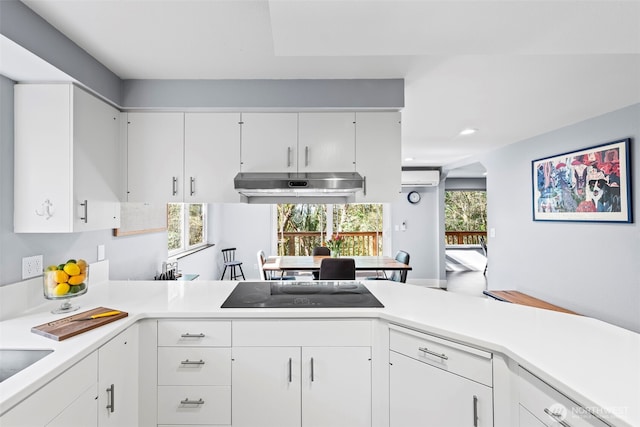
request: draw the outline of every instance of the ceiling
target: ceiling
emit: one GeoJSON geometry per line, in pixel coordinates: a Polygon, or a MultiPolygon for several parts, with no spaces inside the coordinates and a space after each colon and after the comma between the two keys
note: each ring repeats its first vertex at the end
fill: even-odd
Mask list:
{"type": "Polygon", "coordinates": [[[640,102],[640,0],[605,1],[432,0],[231,0],[22,0],[27,5],[122,79],[310,79],[405,78],[402,147],[405,166],[439,166],[471,162],[478,154],[632,104],[640,102]],[[479,131],[469,136],[458,135],[465,128],[475,128],[479,131]]]}

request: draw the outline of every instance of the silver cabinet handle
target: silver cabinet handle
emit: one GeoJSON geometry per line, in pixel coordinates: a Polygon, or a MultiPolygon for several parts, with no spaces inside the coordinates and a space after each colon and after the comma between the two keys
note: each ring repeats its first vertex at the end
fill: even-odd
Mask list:
{"type": "Polygon", "coordinates": [[[310,359],[311,377],[311,381],[314,382],[315,379],[314,374],[314,359],[312,356],[310,359]]]}
{"type": "Polygon", "coordinates": [[[205,336],[206,335],[202,333],[196,334],[186,333],[181,335],[182,338],[204,338],[205,336]]]}
{"type": "Polygon", "coordinates": [[[205,401],[201,398],[197,400],[190,400],[188,397],[183,400],[180,401],[181,404],[186,405],[201,405],[205,403],[205,401]]]}
{"type": "Polygon", "coordinates": [[[108,394],[108,404],[106,405],[106,409],[109,409],[112,414],[115,410],[115,389],[114,384],[110,384],[112,385],[108,388],[106,390],[108,394]]]}
{"type": "Polygon", "coordinates": [[[444,360],[448,360],[448,356],[445,356],[447,355],[443,353],[439,353],[432,351],[425,347],[420,347],[417,349],[421,352],[423,352],[437,357],[444,360]]]}
{"type": "Polygon", "coordinates": [[[289,145],[289,147],[287,147],[287,167],[291,167],[291,155],[292,149],[289,145]]]}
{"type": "Polygon", "coordinates": [[[363,193],[365,197],[367,194],[367,185],[366,174],[363,178],[363,193]]]}
{"type": "Polygon", "coordinates": [[[205,363],[202,359],[198,361],[191,361],[187,359],[186,360],[179,362],[183,365],[204,365],[205,363]]]}
{"type": "Polygon", "coordinates": [[[177,177],[172,177],[172,194],[173,196],[177,195],[177,177]]]}
{"type": "Polygon", "coordinates": [[[571,425],[561,419],[561,415],[553,412],[548,408],[544,408],[544,412],[552,418],[562,426],[565,427],[571,427],[571,425]]]}
{"type": "Polygon", "coordinates": [[[305,146],[305,166],[308,166],[309,164],[309,146],[305,146]]]}
{"type": "Polygon", "coordinates": [[[478,398],[475,394],[473,397],[473,425],[474,427],[478,427],[478,398]]]}
{"type": "Polygon", "coordinates": [[[88,200],[84,200],[84,202],[79,205],[84,207],[84,217],[79,218],[85,223],[88,223],[88,200]]]}
{"type": "Polygon", "coordinates": [[[292,358],[289,358],[288,365],[288,380],[291,384],[292,380],[292,358]]]}
{"type": "Polygon", "coordinates": [[[190,177],[190,194],[192,197],[195,193],[195,179],[194,177],[190,177]]]}

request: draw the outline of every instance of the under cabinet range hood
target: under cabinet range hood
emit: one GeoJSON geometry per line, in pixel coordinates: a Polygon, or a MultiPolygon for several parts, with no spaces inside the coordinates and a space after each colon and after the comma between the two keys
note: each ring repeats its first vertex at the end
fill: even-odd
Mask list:
{"type": "Polygon", "coordinates": [[[355,201],[355,192],[365,190],[365,180],[358,172],[295,173],[280,173],[276,172],[254,173],[241,172],[237,174],[234,180],[234,187],[240,193],[244,202],[251,203],[349,203],[355,201]]]}

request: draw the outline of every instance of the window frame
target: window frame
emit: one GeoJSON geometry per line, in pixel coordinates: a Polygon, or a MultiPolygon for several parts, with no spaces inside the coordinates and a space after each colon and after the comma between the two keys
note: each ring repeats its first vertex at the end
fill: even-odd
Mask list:
{"type": "MultiPolygon", "coordinates": [[[[181,245],[178,249],[169,250],[167,245],[168,257],[174,257],[183,253],[193,251],[202,247],[208,246],[208,235],[207,231],[208,225],[208,203],[171,203],[167,205],[181,205],[182,226],[181,235],[181,245]],[[190,219],[190,205],[202,205],[202,231],[203,241],[193,245],[189,245],[190,219]]],[[[167,216],[169,213],[169,208],[167,208],[167,216]]],[[[167,228],[167,234],[169,231],[167,228]]],[[[169,222],[167,217],[167,222],[169,222]]]]}

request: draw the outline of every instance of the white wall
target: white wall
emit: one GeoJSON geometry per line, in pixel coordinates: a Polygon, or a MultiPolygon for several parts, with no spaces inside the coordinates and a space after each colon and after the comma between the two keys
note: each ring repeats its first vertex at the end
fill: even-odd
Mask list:
{"type": "Polygon", "coordinates": [[[488,229],[495,229],[495,237],[489,239],[489,270],[488,288],[493,289],[515,289],[586,315],[636,331],[640,332],[640,232],[638,202],[640,183],[640,150],[637,143],[640,132],[640,103],[629,107],[508,146],[483,156],[482,163],[487,167],[488,229]],[[630,224],[600,223],[543,222],[532,220],[531,160],[608,142],[631,136],[632,199],[635,222],[630,224]]]}
{"type": "Polygon", "coordinates": [[[445,281],[444,252],[444,239],[439,238],[444,227],[444,210],[443,206],[444,196],[444,189],[442,185],[435,188],[415,188],[422,196],[419,204],[412,204],[408,202],[407,197],[408,189],[403,190],[391,204],[392,256],[399,250],[404,250],[410,254],[410,264],[412,268],[407,277],[407,282],[433,286],[444,286],[445,281]],[[402,222],[406,220],[406,230],[401,231],[402,222]]]}

